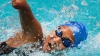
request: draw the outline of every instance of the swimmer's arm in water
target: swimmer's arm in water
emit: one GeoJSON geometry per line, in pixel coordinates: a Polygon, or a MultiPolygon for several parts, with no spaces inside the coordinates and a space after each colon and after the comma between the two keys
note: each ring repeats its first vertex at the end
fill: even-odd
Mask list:
{"type": "Polygon", "coordinates": [[[15,9],[18,9],[20,17],[21,25],[23,34],[25,35],[29,35],[33,36],[33,37],[35,40],[36,42],[39,38],[40,41],[42,38],[42,29],[40,24],[33,15],[31,9],[27,3],[26,0],[12,0],[12,4],[15,9]],[[34,38],[35,37],[37,38],[34,38]]]}

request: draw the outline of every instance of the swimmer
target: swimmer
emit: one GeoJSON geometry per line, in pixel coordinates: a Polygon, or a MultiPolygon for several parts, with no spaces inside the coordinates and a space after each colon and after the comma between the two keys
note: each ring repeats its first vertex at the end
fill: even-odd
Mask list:
{"type": "Polygon", "coordinates": [[[42,50],[45,52],[50,52],[50,51],[55,49],[56,50],[64,50],[66,48],[73,47],[77,47],[78,45],[78,43],[79,45],[81,41],[86,40],[87,36],[86,29],[84,25],[80,23],[74,21],[66,22],[66,23],[61,25],[57,27],[57,29],[50,32],[51,33],[46,36],[46,39],[44,39],[44,41],[42,40],[43,36],[43,33],[42,28],[40,24],[37,19],[36,19],[32,13],[31,9],[27,3],[26,0],[12,0],[12,6],[16,9],[18,10],[20,17],[22,31],[21,31],[17,33],[12,37],[8,39],[8,40],[1,43],[0,46],[0,55],[7,54],[11,53],[14,49],[16,49],[21,46],[27,43],[34,42],[38,42],[38,41],[42,42],[42,50]]]}

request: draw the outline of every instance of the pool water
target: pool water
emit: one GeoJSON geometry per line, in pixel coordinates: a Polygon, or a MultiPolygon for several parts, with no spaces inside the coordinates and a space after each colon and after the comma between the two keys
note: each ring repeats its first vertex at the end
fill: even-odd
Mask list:
{"type": "MultiPolygon", "coordinates": [[[[79,48],[74,48],[69,50],[65,50],[60,52],[58,52],[52,55],[52,54],[37,52],[36,51],[35,55],[31,53],[30,54],[29,56],[57,56],[57,55],[60,56],[100,56],[100,27],[100,0],[41,0],[43,1],[37,0],[27,0],[27,1],[31,8],[34,15],[41,24],[43,28],[44,34],[45,35],[50,32],[50,31],[55,29],[58,25],[62,24],[68,21],[75,21],[83,23],[86,27],[87,28],[88,36],[87,40],[83,42],[79,45],[79,48]]],[[[19,18],[18,11],[13,8],[11,4],[11,0],[0,0],[0,42],[7,40],[9,37],[13,36],[15,32],[18,32],[21,28],[19,18]]]]}

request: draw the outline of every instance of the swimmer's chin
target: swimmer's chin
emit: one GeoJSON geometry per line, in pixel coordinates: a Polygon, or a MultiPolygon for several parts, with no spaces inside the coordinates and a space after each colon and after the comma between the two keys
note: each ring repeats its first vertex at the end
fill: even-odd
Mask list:
{"type": "Polygon", "coordinates": [[[44,45],[42,48],[43,52],[46,53],[50,53],[51,50],[49,46],[48,45],[44,45]]]}
{"type": "Polygon", "coordinates": [[[50,53],[50,54],[61,51],[64,49],[49,49],[50,47],[48,45],[49,48],[46,47],[45,49],[42,49],[44,53],[50,53]]]}
{"type": "Polygon", "coordinates": [[[63,51],[58,49],[52,49],[54,50],[50,50],[43,52],[45,53],[54,54],[58,52],[63,51]]]}

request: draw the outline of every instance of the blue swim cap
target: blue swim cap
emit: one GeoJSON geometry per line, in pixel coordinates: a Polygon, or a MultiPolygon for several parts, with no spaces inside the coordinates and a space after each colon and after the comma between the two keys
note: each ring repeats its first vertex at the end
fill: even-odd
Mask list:
{"type": "MultiPolygon", "coordinates": [[[[64,24],[60,26],[68,26],[70,28],[73,33],[74,38],[74,42],[73,46],[75,47],[79,46],[77,45],[80,44],[81,41],[86,40],[87,36],[87,34],[85,26],[83,24],[73,21],[69,21],[71,22],[67,22],[64,24]]],[[[65,43],[66,43],[66,42],[65,41],[65,43]]]]}

